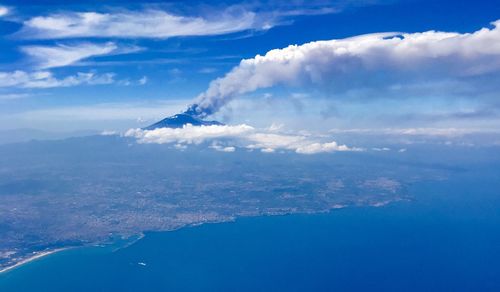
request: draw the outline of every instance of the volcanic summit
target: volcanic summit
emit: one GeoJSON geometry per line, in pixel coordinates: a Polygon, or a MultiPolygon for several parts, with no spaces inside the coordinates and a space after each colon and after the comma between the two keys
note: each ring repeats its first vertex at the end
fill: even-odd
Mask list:
{"type": "Polygon", "coordinates": [[[164,119],[149,126],[144,128],[144,130],[152,130],[160,128],[181,128],[185,125],[190,124],[194,126],[201,126],[220,125],[224,125],[217,121],[208,121],[200,118],[193,114],[193,112],[190,107],[188,110],[182,113],[171,116],[164,119]]]}

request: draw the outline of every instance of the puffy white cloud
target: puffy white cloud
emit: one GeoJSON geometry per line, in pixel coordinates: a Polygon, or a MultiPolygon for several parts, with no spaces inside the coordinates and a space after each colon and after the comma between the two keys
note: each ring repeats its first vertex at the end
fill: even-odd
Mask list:
{"type": "Polygon", "coordinates": [[[48,71],[27,72],[18,70],[11,72],[0,72],[0,87],[10,87],[33,88],[43,88],[66,87],[81,85],[93,85],[110,84],[114,82],[114,74],[110,73],[102,74],[101,75],[89,72],[90,73],[84,73],[80,72],[75,75],[70,76],[60,79],[54,77],[52,73],[48,71]]]}
{"type": "Polygon", "coordinates": [[[94,56],[100,56],[112,54],[135,52],[141,49],[136,47],[126,48],[119,48],[113,41],[101,44],[83,43],[72,45],[64,45],[60,44],[55,46],[43,46],[37,45],[29,46],[25,46],[21,48],[22,51],[31,57],[36,64],[38,68],[43,69],[66,66],[73,64],[81,60],[94,56]]]}
{"type": "Polygon", "coordinates": [[[128,130],[125,135],[137,138],[140,143],[156,143],[160,144],[169,143],[177,143],[198,144],[210,139],[233,137],[238,137],[242,135],[254,131],[253,127],[244,124],[235,126],[222,125],[204,126],[195,126],[188,124],[181,128],[160,128],[152,130],[132,129],[128,130]]]}
{"type": "Polygon", "coordinates": [[[348,147],[345,145],[338,145],[337,142],[333,141],[334,142],[324,143],[313,143],[298,147],[296,150],[297,153],[306,154],[311,154],[323,152],[344,151],[358,151],[361,149],[352,149],[348,147]]]}
{"type": "Polygon", "coordinates": [[[138,84],[141,85],[145,85],[148,81],[148,80],[147,76],[144,76],[138,80],[138,84]]]}
{"type": "Polygon", "coordinates": [[[25,21],[20,34],[25,37],[44,39],[76,38],[87,37],[106,38],[110,37],[131,38],[167,38],[181,36],[219,35],[253,29],[262,29],[274,25],[271,19],[265,21],[252,12],[241,9],[227,9],[208,18],[200,16],[195,17],[176,15],[166,11],[149,9],[141,11],[126,11],[106,13],[92,12],[73,12],[54,14],[46,16],[38,16],[25,21]]]}
{"type": "Polygon", "coordinates": [[[273,133],[262,132],[260,133],[254,133],[246,137],[250,143],[247,147],[253,149],[291,149],[296,148],[303,144],[307,139],[305,136],[300,136],[279,134],[273,133]]]}
{"type": "Polygon", "coordinates": [[[344,145],[338,145],[335,141],[325,142],[321,142],[319,138],[302,135],[284,134],[271,133],[266,130],[259,130],[244,124],[231,126],[227,125],[195,126],[189,124],[179,128],[162,128],[151,130],[135,129],[131,129],[126,132],[125,136],[136,138],[139,143],[153,143],[164,144],[171,143],[176,145],[195,144],[211,141],[213,142],[209,147],[218,151],[229,152],[234,152],[238,146],[249,149],[254,149],[269,153],[279,150],[287,150],[302,154],[310,154],[340,151],[360,151],[363,149],[355,148],[351,148],[344,145]],[[224,140],[224,145],[218,143],[218,140],[224,140]]]}
{"type": "Polygon", "coordinates": [[[387,147],[381,147],[383,148],[375,147],[371,149],[374,151],[379,151],[377,152],[384,151],[390,151],[391,149],[387,147]]]}
{"type": "Polygon", "coordinates": [[[10,9],[4,6],[0,6],[0,17],[2,17],[8,15],[10,11],[8,10],[10,9]]]}
{"type": "Polygon", "coordinates": [[[197,110],[200,115],[209,115],[217,111],[234,97],[260,89],[278,85],[297,86],[303,85],[314,86],[327,86],[331,92],[344,92],[350,90],[361,90],[365,88],[389,89],[398,88],[400,93],[407,86],[442,80],[465,80],[492,73],[497,74],[500,70],[500,20],[492,22],[493,28],[484,28],[472,33],[462,33],[430,31],[419,33],[376,33],[343,39],[311,42],[301,45],[292,45],[283,49],[276,49],[250,59],[243,60],[226,75],[211,82],[208,89],[196,98],[197,110]]]}
{"type": "Polygon", "coordinates": [[[236,150],[237,149],[233,146],[222,146],[216,143],[214,143],[209,147],[217,151],[224,152],[235,152],[236,150]]]}
{"type": "Polygon", "coordinates": [[[105,130],[101,132],[100,135],[105,136],[113,136],[119,134],[115,131],[109,130],[105,130]]]}

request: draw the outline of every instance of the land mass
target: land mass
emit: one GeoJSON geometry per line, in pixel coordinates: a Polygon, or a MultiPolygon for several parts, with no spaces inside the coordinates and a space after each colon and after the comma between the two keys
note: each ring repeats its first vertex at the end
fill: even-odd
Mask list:
{"type": "Polygon", "coordinates": [[[33,259],[67,247],[104,244],[135,236],[147,231],[166,231],[203,223],[229,221],[242,216],[250,216],[324,212],[336,208],[352,206],[379,206],[394,201],[412,199],[405,189],[408,184],[428,179],[442,179],[448,172],[434,165],[395,163],[384,154],[342,153],[308,156],[291,153],[276,154],[242,151],[231,153],[216,152],[204,146],[194,146],[182,151],[170,145],[140,145],[129,139],[117,136],[91,136],[55,141],[35,141],[0,146],[0,238],[0,270],[4,271],[33,259]]]}

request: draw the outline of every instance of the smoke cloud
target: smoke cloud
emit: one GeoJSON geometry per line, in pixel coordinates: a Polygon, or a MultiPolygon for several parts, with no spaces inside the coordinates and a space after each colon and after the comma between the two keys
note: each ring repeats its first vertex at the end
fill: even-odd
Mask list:
{"type": "Polygon", "coordinates": [[[483,28],[472,33],[464,33],[429,31],[420,33],[379,33],[357,36],[352,38],[312,42],[301,45],[291,45],[285,48],[272,50],[263,55],[243,60],[223,77],[213,80],[206,91],[199,95],[186,112],[202,118],[214,114],[235,97],[261,89],[279,85],[288,86],[327,86],[335,92],[344,92],[352,89],[367,88],[383,89],[392,86],[403,87],[410,84],[452,80],[468,80],[490,74],[498,74],[500,70],[500,19],[492,23],[493,28],[483,28]]]}

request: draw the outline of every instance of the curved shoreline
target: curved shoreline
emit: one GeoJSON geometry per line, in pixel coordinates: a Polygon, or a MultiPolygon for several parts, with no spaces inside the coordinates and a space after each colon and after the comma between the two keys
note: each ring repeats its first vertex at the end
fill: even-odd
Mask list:
{"type": "Polygon", "coordinates": [[[32,256],[28,258],[22,260],[18,262],[13,265],[6,267],[0,270],[0,274],[3,274],[7,272],[17,268],[23,265],[28,263],[39,259],[55,253],[70,249],[70,247],[66,247],[64,248],[60,248],[52,250],[42,252],[38,252],[36,253],[32,256]]]}
{"type": "MultiPolygon", "coordinates": [[[[314,211],[296,212],[280,212],[261,214],[243,215],[231,217],[224,220],[205,221],[193,223],[188,224],[171,229],[167,230],[159,230],[155,232],[170,232],[175,231],[189,227],[194,227],[207,224],[233,222],[241,218],[257,217],[274,216],[282,216],[300,214],[318,214],[330,212],[348,207],[349,206],[344,205],[336,204],[327,209],[314,211]]],[[[10,266],[4,268],[0,270],[0,275],[17,268],[21,266],[49,255],[66,250],[71,249],[76,247],[66,247],[40,252],[38,252],[34,255],[28,258],[22,260],[10,266]]],[[[146,235],[143,231],[137,235],[137,237],[130,242],[118,248],[119,249],[125,248],[130,246],[143,239],[146,235]]],[[[402,200],[394,200],[390,201],[386,201],[368,205],[372,207],[381,207],[391,203],[400,201],[402,200]]]]}

